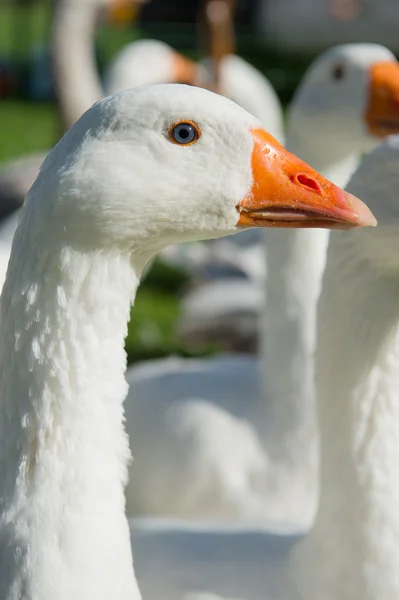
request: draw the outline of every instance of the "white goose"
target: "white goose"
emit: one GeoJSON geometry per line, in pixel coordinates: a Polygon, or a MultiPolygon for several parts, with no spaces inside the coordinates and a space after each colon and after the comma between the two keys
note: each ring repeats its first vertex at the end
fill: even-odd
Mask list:
{"type": "MultiPolygon", "coordinates": [[[[269,275],[266,284],[266,302],[262,319],[263,337],[259,360],[234,356],[205,360],[170,359],[129,369],[127,377],[131,390],[126,402],[127,427],[136,461],[132,464],[127,496],[128,514],[167,514],[199,518],[237,518],[255,520],[263,519],[306,526],[312,522],[317,500],[317,444],[312,381],[315,309],[324,265],[327,237],[324,231],[306,231],[286,232],[266,231],[264,237],[267,249],[269,275]]],[[[399,128],[399,66],[390,51],[380,46],[363,44],[338,47],[325,52],[311,68],[296,96],[289,118],[287,140],[289,147],[303,152],[307,161],[345,182],[361,151],[378,142],[378,136],[399,128]],[[320,150],[320,143],[327,140],[332,145],[320,150]],[[350,135],[339,131],[341,121],[350,135]]]]}
{"type": "Polygon", "coordinates": [[[349,238],[336,233],[331,236],[318,311],[318,327],[316,361],[316,376],[321,447],[321,497],[317,518],[301,555],[301,571],[310,553],[319,552],[322,558],[312,577],[302,582],[304,598],[343,599],[394,600],[399,594],[398,562],[399,540],[399,523],[397,510],[399,491],[397,467],[399,454],[399,408],[397,400],[399,377],[398,301],[399,275],[398,251],[399,235],[399,136],[393,136],[365,158],[347,187],[353,193],[361,193],[375,213],[378,223],[377,230],[349,238]]]}
{"type": "MultiPolygon", "coordinates": [[[[126,364],[123,342],[130,310],[143,269],[152,256],[168,243],[233,234],[240,227],[259,225],[299,227],[317,225],[348,228],[375,223],[373,215],[359,200],[345,193],[281,147],[250,114],[220,96],[188,86],[162,85],[132,90],[101,100],[82,117],[47,156],[24,204],[14,240],[5,284],[0,301],[0,574],[0,597],[6,600],[110,600],[138,600],[140,595],[134,573],[124,498],[129,449],[124,427],[123,401],[127,390],[124,375],[126,364]]],[[[162,587],[162,569],[156,558],[140,567],[144,584],[162,587]]],[[[145,551],[145,538],[139,530],[137,545],[145,551]]]]}

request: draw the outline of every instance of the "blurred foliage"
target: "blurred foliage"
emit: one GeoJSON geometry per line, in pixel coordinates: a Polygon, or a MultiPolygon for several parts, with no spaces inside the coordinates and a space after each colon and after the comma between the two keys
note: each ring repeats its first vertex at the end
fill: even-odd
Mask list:
{"type": "Polygon", "coordinates": [[[0,103],[0,128],[1,134],[0,155],[0,161],[4,161],[18,156],[22,154],[49,149],[55,144],[59,130],[56,107],[52,104],[37,104],[24,101],[8,101],[2,100],[0,103]]]}

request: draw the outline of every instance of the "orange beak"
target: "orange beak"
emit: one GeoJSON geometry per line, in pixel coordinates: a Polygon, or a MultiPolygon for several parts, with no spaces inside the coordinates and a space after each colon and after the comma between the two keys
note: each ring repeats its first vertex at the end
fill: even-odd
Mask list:
{"type": "Polygon", "coordinates": [[[365,119],[370,133],[377,137],[382,138],[390,134],[395,134],[399,132],[399,63],[394,61],[385,61],[374,64],[370,71],[370,87],[369,102],[365,114],[365,119]]]}
{"type": "Polygon", "coordinates": [[[107,18],[111,23],[120,24],[124,24],[133,22],[137,16],[138,12],[140,8],[140,5],[145,4],[147,0],[113,0],[110,7],[108,9],[106,14],[107,18]]]}
{"type": "Polygon", "coordinates": [[[195,63],[189,59],[176,52],[175,52],[173,56],[173,81],[177,83],[186,83],[192,85],[194,85],[196,78],[197,71],[197,67],[195,63]]]}
{"type": "Polygon", "coordinates": [[[308,165],[287,151],[272,136],[262,129],[252,130],[254,145],[252,153],[252,163],[253,181],[251,191],[237,206],[239,214],[238,226],[249,227],[319,228],[336,229],[350,229],[367,226],[376,226],[376,220],[367,206],[355,197],[336,186],[318,173],[308,165]]]}

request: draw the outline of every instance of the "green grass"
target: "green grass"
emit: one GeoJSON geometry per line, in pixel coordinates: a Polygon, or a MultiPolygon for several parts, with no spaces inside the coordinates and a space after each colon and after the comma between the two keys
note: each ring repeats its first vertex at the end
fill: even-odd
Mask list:
{"type": "Polygon", "coordinates": [[[0,162],[25,154],[48,149],[52,147],[57,140],[59,129],[56,106],[49,104],[37,104],[21,101],[1,101],[0,106],[0,162]]]}

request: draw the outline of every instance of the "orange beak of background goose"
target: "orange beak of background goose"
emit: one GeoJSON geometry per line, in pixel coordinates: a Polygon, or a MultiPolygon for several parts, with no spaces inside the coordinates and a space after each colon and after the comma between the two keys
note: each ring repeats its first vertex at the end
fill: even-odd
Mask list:
{"type": "Polygon", "coordinates": [[[173,80],[177,83],[184,83],[192,85],[195,85],[195,82],[197,74],[197,67],[195,63],[189,59],[177,53],[174,53],[173,58],[173,80]]]}
{"type": "Polygon", "coordinates": [[[350,229],[367,226],[376,226],[376,220],[365,204],[355,197],[331,183],[308,165],[290,153],[269,134],[261,129],[252,130],[254,141],[252,156],[253,183],[250,192],[237,206],[239,214],[238,227],[322,228],[333,229],[350,229]]]}
{"type": "Polygon", "coordinates": [[[399,133],[399,63],[395,61],[383,61],[373,65],[370,70],[369,99],[365,114],[365,119],[369,132],[376,137],[382,138],[390,134],[394,134],[399,133]]]}

